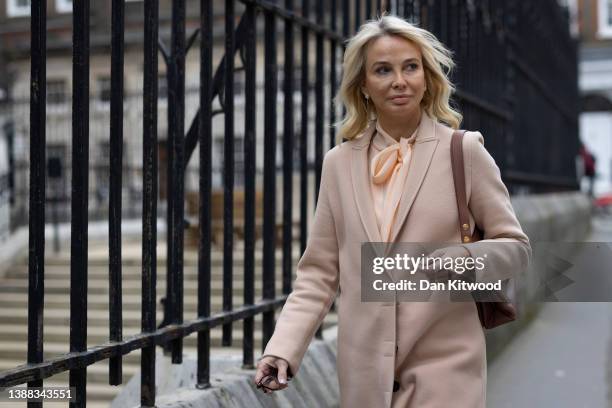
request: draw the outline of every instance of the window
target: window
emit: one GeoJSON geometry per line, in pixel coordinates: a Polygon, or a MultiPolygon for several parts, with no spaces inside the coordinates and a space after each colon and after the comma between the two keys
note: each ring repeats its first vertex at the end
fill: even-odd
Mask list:
{"type": "MultiPolygon", "coordinates": [[[[301,92],[301,85],[302,75],[301,64],[300,67],[295,67],[293,75],[293,92],[301,92]]],[[[284,67],[278,69],[277,73],[278,83],[278,90],[282,92],[284,89],[284,74],[285,72],[284,67]]],[[[313,72],[309,72],[308,79],[308,90],[314,90],[315,85],[314,82],[315,76],[313,72]]]]}
{"type": "Polygon", "coordinates": [[[95,180],[92,187],[95,192],[96,201],[98,206],[100,206],[106,203],[108,199],[110,163],[110,142],[106,140],[99,142],[98,146],[99,150],[95,154],[96,160],[95,158],[96,163],[94,171],[96,175],[95,180]]]}
{"type": "Polygon", "coordinates": [[[56,8],[57,12],[64,13],[69,13],[73,11],[73,1],[71,0],[56,0],[56,8]]]}
{"type": "MultiPolygon", "coordinates": [[[[235,186],[244,186],[244,173],[245,169],[244,156],[244,137],[240,134],[235,134],[234,139],[234,180],[235,186]]],[[[225,152],[225,140],[224,135],[217,135],[214,140],[214,144],[213,148],[216,153],[213,157],[217,158],[217,162],[213,164],[213,172],[221,176],[221,180],[223,180],[223,176],[225,163],[224,150],[225,152]]]]}
{"type": "Polygon", "coordinates": [[[598,0],[598,36],[604,38],[612,38],[612,0],[598,0]]]}
{"type": "Polygon", "coordinates": [[[235,75],[234,78],[234,92],[235,96],[244,96],[245,92],[245,78],[244,71],[241,71],[241,72],[235,75]]]}
{"type": "Polygon", "coordinates": [[[111,80],[109,76],[105,76],[97,78],[97,89],[98,101],[106,104],[110,103],[111,97],[111,80]]]}
{"type": "Polygon", "coordinates": [[[165,73],[164,74],[160,74],[158,77],[158,99],[161,100],[167,100],[168,96],[168,88],[167,77],[165,73]]]}
{"type": "Polygon", "coordinates": [[[67,96],[67,81],[64,79],[47,79],[47,105],[61,105],[66,103],[68,99],[67,96]]]}
{"type": "Polygon", "coordinates": [[[8,0],[6,4],[7,6],[7,16],[12,17],[29,16],[31,8],[31,0],[8,0]]]}
{"type": "Polygon", "coordinates": [[[49,183],[46,192],[48,198],[66,197],[67,193],[67,185],[68,176],[67,172],[70,167],[69,156],[69,151],[66,145],[62,143],[51,143],[46,146],[47,166],[47,177],[49,177],[49,183]]]}
{"type": "Polygon", "coordinates": [[[578,0],[568,0],[568,10],[570,22],[570,33],[573,38],[578,38],[580,34],[579,12],[578,7],[578,0]]]}

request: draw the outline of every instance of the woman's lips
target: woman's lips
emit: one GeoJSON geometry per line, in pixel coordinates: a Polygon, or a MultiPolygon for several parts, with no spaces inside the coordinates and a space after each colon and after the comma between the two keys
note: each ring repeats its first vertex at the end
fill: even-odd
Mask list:
{"type": "Polygon", "coordinates": [[[402,104],[408,102],[409,98],[409,96],[399,96],[397,97],[393,97],[392,96],[391,101],[397,104],[402,104]]]}

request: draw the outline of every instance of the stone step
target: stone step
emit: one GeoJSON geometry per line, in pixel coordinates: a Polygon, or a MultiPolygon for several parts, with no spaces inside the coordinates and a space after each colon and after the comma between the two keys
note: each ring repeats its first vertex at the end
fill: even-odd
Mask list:
{"type": "MultiPolygon", "coordinates": [[[[22,308],[26,311],[28,304],[27,293],[23,292],[21,293],[3,293],[0,297],[0,309],[5,308],[22,308]]],[[[70,300],[68,294],[45,294],[44,306],[45,310],[54,309],[65,309],[67,314],[70,308],[69,303],[70,300]]],[[[108,311],[109,306],[109,298],[108,294],[88,294],[88,311],[108,311]]],[[[137,295],[124,295],[122,298],[122,311],[141,312],[141,296],[137,295]]],[[[184,296],[184,312],[194,314],[197,310],[198,301],[196,296],[184,296]]],[[[214,310],[222,310],[222,289],[212,289],[211,305],[214,310]]],[[[243,305],[242,289],[234,289],[234,305],[243,305]]],[[[157,294],[157,307],[162,309],[161,299],[166,296],[157,294]]],[[[261,290],[255,290],[255,299],[262,299],[262,294],[261,290]]],[[[277,294],[281,294],[281,287],[277,285],[277,294]]]]}
{"type": "MultiPolygon", "coordinates": [[[[108,408],[110,402],[122,389],[134,375],[139,375],[140,365],[140,350],[135,350],[131,354],[138,354],[138,361],[131,363],[124,358],[122,366],[123,377],[122,384],[115,386],[108,385],[108,360],[97,362],[87,367],[87,408],[108,408]]],[[[60,387],[64,388],[68,386],[69,371],[54,375],[44,380],[44,387],[60,387]]],[[[220,355],[242,355],[242,349],[237,347],[229,348],[211,347],[211,356],[220,355]]],[[[0,359],[0,371],[8,370],[23,364],[21,360],[0,359]]],[[[45,402],[43,407],[64,408],[67,406],[67,402],[45,402]]],[[[195,348],[184,348],[184,355],[195,355],[195,348]]],[[[26,404],[11,403],[9,407],[20,407],[27,408],[26,404]]],[[[6,406],[0,403],[0,407],[6,406]]],[[[216,374],[211,371],[211,375],[216,374]]]]}
{"type": "MultiPolygon", "coordinates": [[[[88,265],[108,265],[109,261],[108,246],[101,247],[90,243],[88,253],[88,265]]],[[[140,265],[142,262],[142,249],[140,245],[137,246],[122,246],[122,264],[127,265],[140,265]]],[[[50,248],[46,253],[45,265],[70,265],[70,253],[67,249],[54,254],[50,248]]],[[[197,250],[187,248],[183,257],[185,265],[197,265],[198,255],[197,250]]],[[[211,263],[222,265],[223,259],[223,249],[219,247],[213,247],[211,251],[211,263]]],[[[235,262],[244,262],[244,246],[235,244],[233,250],[233,257],[235,262]]],[[[166,246],[157,246],[157,265],[166,265],[166,246]]],[[[256,263],[261,263],[263,256],[262,245],[255,245],[255,259],[256,263]]],[[[282,259],[283,249],[277,241],[277,247],[275,250],[275,259],[282,259]]],[[[292,253],[294,257],[300,255],[300,245],[295,243],[292,247],[292,253]]]]}
{"type": "MultiPolygon", "coordinates": [[[[28,313],[27,309],[15,307],[2,307],[0,310],[0,324],[22,324],[27,328],[27,319],[28,313]]],[[[69,326],[69,320],[70,314],[68,308],[45,308],[44,313],[44,326],[60,325],[69,326]]],[[[97,326],[104,327],[108,327],[109,321],[109,315],[107,311],[101,310],[88,310],[87,315],[88,327],[97,326]]],[[[141,312],[133,310],[124,310],[122,314],[123,327],[140,327],[141,323],[141,312]]],[[[185,320],[197,318],[197,313],[193,313],[185,312],[183,315],[185,320]]],[[[163,311],[158,307],[156,315],[158,323],[163,320],[163,311]]],[[[213,308],[212,315],[221,312],[221,309],[217,310],[213,308]]],[[[241,305],[235,303],[235,308],[239,308],[241,305]]]]}
{"type": "MultiPolygon", "coordinates": [[[[25,328],[11,330],[11,325],[2,324],[0,328],[1,332],[0,341],[0,361],[20,361],[24,364],[27,360],[27,340],[23,335],[25,328]],[[15,338],[10,338],[13,333],[15,338]]],[[[49,333],[45,331],[44,335],[45,341],[43,349],[45,359],[54,358],[69,352],[69,331],[66,326],[63,334],[59,329],[49,333]]],[[[197,354],[197,333],[183,338],[184,352],[197,354]]],[[[105,329],[104,333],[88,334],[88,345],[91,347],[108,342],[108,333],[105,329]]],[[[241,322],[237,322],[232,333],[232,343],[230,347],[242,347],[243,333],[241,322]]],[[[222,327],[211,329],[211,348],[228,348],[222,346],[221,340],[222,336],[222,327]]],[[[138,365],[140,361],[140,350],[135,350],[123,356],[124,364],[138,365]]],[[[262,350],[262,333],[257,328],[254,332],[254,350],[262,350]]],[[[324,322],[323,327],[325,329],[335,324],[335,320],[329,319],[324,322]]],[[[124,339],[136,332],[124,330],[124,339]]]]}
{"type": "MultiPolygon", "coordinates": [[[[13,266],[4,279],[0,280],[0,372],[13,368],[24,363],[27,357],[27,342],[28,270],[27,259],[21,259],[13,266]]],[[[45,271],[44,339],[45,359],[56,357],[69,352],[69,315],[70,253],[67,246],[61,253],[55,254],[49,249],[46,254],[45,271]]],[[[87,344],[91,347],[107,343],[109,335],[108,298],[108,244],[90,241],[88,253],[88,311],[87,344]]],[[[122,300],[123,338],[141,333],[141,303],[142,255],[141,242],[124,242],[122,248],[122,300]]],[[[87,403],[88,408],[108,407],[110,402],[123,387],[108,386],[108,359],[88,366],[87,403]]],[[[184,256],[184,322],[197,318],[197,272],[198,254],[194,248],[186,248],[184,256]]],[[[222,310],[223,276],[223,252],[221,247],[214,246],[211,253],[211,307],[214,315],[222,310]]],[[[236,240],[233,252],[233,296],[235,309],[243,305],[244,271],[244,243],[236,240]]],[[[242,337],[242,320],[232,324],[232,347],[221,347],[222,327],[211,329],[211,355],[232,350],[241,355],[242,337]]],[[[166,270],[165,242],[157,247],[157,323],[161,322],[163,315],[160,299],[165,296],[166,270]]],[[[140,370],[140,349],[123,356],[123,383],[140,370]]],[[[255,299],[260,301],[262,294],[262,241],[257,241],[255,247],[255,299]]],[[[279,245],[275,251],[276,294],[282,293],[282,249],[279,245]]],[[[56,386],[68,386],[68,371],[44,380],[45,387],[56,386]]],[[[255,317],[254,348],[258,353],[262,349],[261,314],[255,317]]],[[[183,339],[184,353],[196,354],[197,334],[193,334],[183,339]]],[[[292,246],[292,271],[294,280],[296,266],[301,254],[298,244],[292,246]]],[[[324,329],[337,323],[337,316],[332,312],[325,318],[324,329]]],[[[66,407],[66,402],[58,403],[44,403],[45,407],[66,407]]]]}
{"type": "MultiPolygon", "coordinates": [[[[57,265],[51,266],[45,265],[45,280],[62,279],[66,279],[70,277],[70,270],[69,266],[61,266],[57,265]]],[[[123,266],[121,273],[123,280],[140,280],[142,276],[142,270],[140,265],[135,266],[123,266]]],[[[87,274],[89,279],[104,279],[108,280],[109,274],[109,269],[107,265],[105,266],[97,265],[99,266],[89,266],[87,274]]],[[[20,265],[12,268],[7,274],[5,278],[12,279],[18,279],[27,278],[28,274],[28,267],[25,265],[20,265]]],[[[184,279],[187,280],[197,281],[198,277],[198,269],[194,266],[186,266],[183,271],[184,279]]],[[[232,276],[236,279],[244,277],[244,266],[242,262],[238,263],[233,264],[232,276]]],[[[220,265],[211,267],[211,275],[212,279],[222,278],[223,274],[223,267],[220,265]]],[[[256,263],[254,270],[255,278],[260,280],[263,273],[263,269],[260,264],[256,263]]],[[[159,267],[157,271],[158,280],[165,279],[166,275],[166,270],[165,266],[159,267]]],[[[277,276],[282,276],[282,261],[278,260],[275,264],[275,271],[277,276]]],[[[295,265],[299,261],[295,258],[291,265],[295,265]]],[[[292,272],[295,273],[295,267],[292,266],[292,272]]]]}
{"type": "MultiPolygon", "coordinates": [[[[27,353],[25,345],[23,342],[6,341],[0,341],[0,360],[6,360],[21,361],[25,363],[27,360],[27,353]]],[[[69,343],[44,343],[44,359],[56,358],[69,352],[69,343]]],[[[125,365],[133,365],[138,366],[140,363],[140,350],[135,350],[123,356],[123,361],[125,365]]],[[[196,353],[197,349],[194,347],[189,347],[184,341],[184,353],[196,353]]],[[[237,345],[241,344],[241,337],[239,337],[237,332],[233,334],[233,342],[237,345]]],[[[213,346],[217,347],[221,346],[213,346]]]]}
{"type": "MultiPolygon", "coordinates": [[[[22,348],[27,348],[27,326],[25,323],[19,324],[14,324],[3,321],[0,325],[0,341],[6,341],[23,342],[22,348]]],[[[68,344],[69,340],[70,327],[67,325],[59,325],[45,324],[43,332],[43,336],[45,344],[49,343],[68,344]]],[[[109,336],[109,329],[107,324],[102,325],[91,325],[87,327],[87,344],[91,345],[100,344],[108,342],[109,336]]],[[[137,325],[125,325],[124,321],[123,334],[123,339],[140,333],[140,323],[137,325]]],[[[325,327],[336,324],[338,319],[335,312],[331,312],[325,317],[324,324],[325,327]]],[[[254,324],[255,328],[255,338],[260,338],[261,316],[256,316],[254,324]]],[[[234,336],[239,332],[242,339],[242,321],[234,322],[234,336]]],[[[211,338],[215,339],[221,336],[221,327],[216,327],[211,330],[211,338]]],[[[195,342],[195,338],[198,337],[194,334],[185,339],[195,342]]],[[[277,309],[276,317],[280,312],[277,309]]]]}
{"type": "MultiPolygon", "coordinates": [[[[0,284],[0,293],[28,293],[29,282],[26,279],[4,279],[0,284]]],[[[68,295],[70,291],[69,287],[70,283],[68,279],[62,280],[45,280],[45,294],[61,294],[68,295]]],[[[109,284],[107,279],[88,279],[88,295],[100,295],[109,293],[109,284]]],[[[134,280],[126,280],[122,282],[122,295],[141,295],[142,282],[134,280]]],[[[196,296],[198,289],[197,282],[184,282],[183,286],[184,296],[196,296]]],[[[214,278],[211,282],[211,295],[221,295],[223,286],[222,280],[214,278]]],[[[243,280],[233,280],[233,291],[235,299],[242,298],[243,280]]],[[[165,294],[166,288],[166,283],[165,279],[158,279],[156,287],[158,294],[165,294]]],[[[261,280],[255,280],[255,293],[262,293],[262,285],[261,280]]],[[[276,280],[276,289],[279,294],[282,288],[282,281],[279,276],[276,280]]]]}

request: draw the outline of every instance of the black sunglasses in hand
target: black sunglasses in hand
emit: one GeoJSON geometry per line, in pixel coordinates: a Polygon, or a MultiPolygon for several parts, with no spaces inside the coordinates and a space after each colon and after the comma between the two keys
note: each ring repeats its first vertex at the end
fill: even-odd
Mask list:
{"type": "MultiPolygon", "coordinates": [[[[257,385],[257,389],[263,388],[265,392],[271,392],[286,388],[287,384],[280,384],[277,379],[276,375],[271,374],[262,378],[257,385]]],[[[291,381],[291,378],[288,378],[287,381],[291,381]]]]}

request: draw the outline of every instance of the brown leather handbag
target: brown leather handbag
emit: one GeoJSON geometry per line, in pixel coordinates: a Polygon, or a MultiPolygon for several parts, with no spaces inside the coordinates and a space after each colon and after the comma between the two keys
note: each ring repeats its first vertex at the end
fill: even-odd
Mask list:
{"type": "MultiPolygon", "coordinates": [[[[469,212],[466,193],[462,143],[465,130],[455,130],[452,137],[451,144],[451,163],[456,196],[459,216],[459,224],[462,241],[464,244],[481,240],[484,234],[475,226],[473,235],[469,235],[470,229],[469,212]]],[[[486,329],[491,329],[509,322],[516,320],[517,312],[515,307],[503,292],[499,291],[487,291],[483,294],[480,290],[479,296],[499,299],[502,301],[488,302],[479,301],[475,298],[476,305],[481,324],[486,329]]],[[[471,296],[475,296],[474,291],[471,296]]]]}

